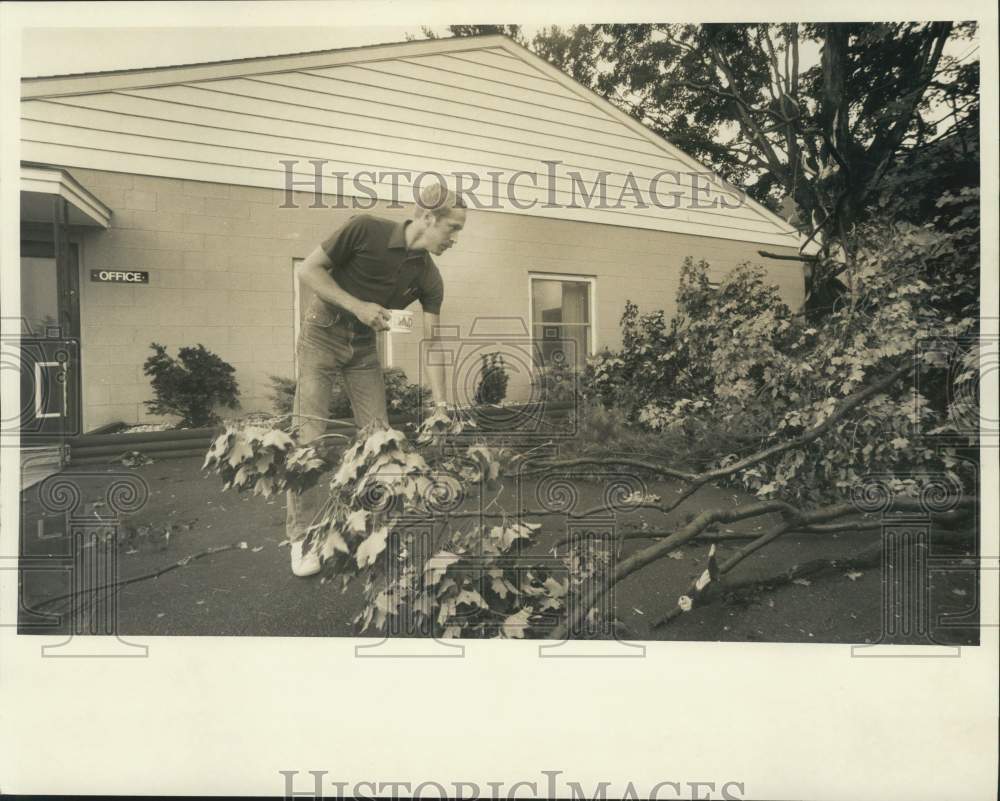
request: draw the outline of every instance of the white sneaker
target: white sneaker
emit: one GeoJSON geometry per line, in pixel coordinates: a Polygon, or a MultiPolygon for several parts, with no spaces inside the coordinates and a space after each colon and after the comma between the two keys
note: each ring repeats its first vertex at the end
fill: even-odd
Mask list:
{"type": "Polygon", "coordinates": [[[300,577],[306,577],[314,575],[321,571],[321,565],[318,553],[313,548],[303,556],[303,539],[295,542],[290,543],[291,561],[291,568],[294,575],[300,577]]]}

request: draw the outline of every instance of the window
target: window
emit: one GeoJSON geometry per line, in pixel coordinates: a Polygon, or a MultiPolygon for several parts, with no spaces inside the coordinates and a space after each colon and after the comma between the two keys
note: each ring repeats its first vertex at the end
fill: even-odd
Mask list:
{"type": "MultiPolygon", "coordinates": [[[[293,265],[292,279],[293,287],[294,327],[294,342],[297,343],[302,321],[310,303],[316,294],[311,289],[301,284],[295,277],[295,268],[304,260],[299,258],[293,258],[293,265]]],[[[391,335],[386,332],[378,332],[376,340],[380,362],[383,368],[392,367],[392,346],[391,335]]],[[[298,367],[296,362],[295,368],[296,376],[298,367]]]]}
{"type": "Polygon", "coordinates": [[[544,364],[554,364],[564,359],[577,368],[585,367],[586,358],[594,351],[593,326],[594,278],[558,275],[531,275],[530,280],[532,333],[544,364]]]}

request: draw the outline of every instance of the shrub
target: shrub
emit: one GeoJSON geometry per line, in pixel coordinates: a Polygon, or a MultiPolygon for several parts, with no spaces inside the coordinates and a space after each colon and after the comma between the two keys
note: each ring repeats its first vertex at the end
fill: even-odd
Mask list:
{"type": "MultiPolygon", "coordinates": [[[[275,411],[279,414],[291,414],[293,410],[296,379],[274,375],[270,375],[271,391],[270,397],[275,411]]],[[[334,383],[328,414],[329,419],[349,419],[353,416],[350,403],[342,381],[338,375],[334,383]]]]}
{"type": "Polygon", "coordinates": [[[293,408],[296,383],[295,379],[271,374],[268,379],[271,385],[271,391],[270,398],[274,409],[278,414],[285,415],[290,414],[293,408]]]}
{"type": "Polygon", "coordinates": [[[499,404],[506,396],[509,377],[502,355],[498,352],[482,354],[482,361],[479,382],[474,397],[475,404],[499,404]]]}
{"type": "Polygon", "coordinates": [[[545,367],[537,369],[532,380],[539,398],[545,402],[557,402],[570,401],[579,397],[581,390],[581,376],[576,370],[564,363],[546,365],[545,367]]]}
{"type": "MultiPolygon", "coordinates": [[[[416,417],[428,392],[423,387],[409,382],[405,372],[400,368],[388,368],[383,371],[388,413],[405,417],[416,417]]],[[[282,414],[292,414],[296,384],[295,379],[274,375],[268,377],[271,384],[271,400],[277,413],[282,414]]],[[[343,384],[342,378],[338,374],[334,383],[328,415],[332,419],[351,419],[353,414],[348,396],[343,384]]]]}
{"type": "Polygon", "coordinates": [[[418,418],[420,410],[428,396],[428,390],[418,384],[410,383],[404,370],[395,367],[384,370],[387,405],[390,413],[395,413],[403,417],[418,418]]]}
{"type": "MultiPolygon", "coordinates": [[[[961,477],[954,447],[930,448],[919,441],[924,434],[962,435],[960,420],[979,419],[955,404],[975,401],[969,392],[955,391],[955,382],[974,385],[976,366],[968,358],[949,380],[946,361],[930,351],[952,352],[977,331],[978,303],[972,299],[955,311],[963,278],[978,273],[978,216],[971,210],[951,229],[877,222],[858,229],[851,258],[836,266],[850,292],[821,319],[810,323],[787,308],[759,265],[740,264],[716,288],[709,284],[706,263],[685,262],[677,298],[677,315],[668,325],[662,312],[640,315],[636,306],[628,302],[622,318],[622,349],[592,358],[583,382],[583,394],[622,412],[625,418],[645,430],[680,436],[689,459],[729,464],[742,455],[794,437],[826,420],[844,399],[884,377],[918,353],[920,382],[903,378],[836,423],[828,433],[801,449],[788,450],[775,464],[761,465],[738,474],[743,486],[763,497],[788,496],[813,500],[848,493],[864,475],[938,475],[961,485],[971,474],[961,477]]],[[[970,194],[962,202],[973,209],[976,198],[970,194]]]]}
{"type": "Polygon", "coordinates": [[[161,415],[177,415],[181,417],[180,425],[184,427],[204,427],[220,421],[214,410],[217,405],[238,408],[238,385],[234,377],[235,369],[202,345],[180,348],[176,359],[168,355],[164,346],[154,342],[150,344],[154,352],[144,363],[144,374],[150,377],[155,400],[144,402],[151,413],[161,415]]]}

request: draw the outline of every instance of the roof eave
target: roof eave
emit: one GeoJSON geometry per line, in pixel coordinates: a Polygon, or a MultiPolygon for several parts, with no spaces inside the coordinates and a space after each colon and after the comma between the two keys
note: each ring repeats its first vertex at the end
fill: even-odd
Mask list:
{"type": "Polygon", "coordinates": [[[377,45],[289,55],[266,56],[228,61],[61,76],[22,78],[22,100],[71,95],[82,95],[128,89],[148,88],[178,83],[192,83],[238,77],[245,77],[308,69],[314,69],[400,58],[409,56],[459,52],[499,46],[512,41],[504,35],[493,34],[479,37],[456,37],[377,45]]]}

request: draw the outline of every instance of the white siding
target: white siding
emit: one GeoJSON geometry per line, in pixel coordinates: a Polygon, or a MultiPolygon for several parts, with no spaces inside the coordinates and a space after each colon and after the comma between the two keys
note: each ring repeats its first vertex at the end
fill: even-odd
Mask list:
{"type": "MultiPolygon", "coordinates": [[[[500,211],[795,247],[797,234],[775,216],[714,186],[701,200],[715,208],[692,208],[690,178],[678,185],[663,177],[658,188],[662,202],[677,192],[679,208],[637,208],[626,196],[624,209],[586,207],[567,171],[578,172],[588,191],[605,171],[608,202],[615,204],[631,172],[645,196],[651,178],[668,169],[684,173],[703,168],[531,54],[510,43],[492,37],[486,40],[427,42],[358,50],[354,61],[343,51],[296,57],[251,60],[248,64],[169,68],[128,74],[25,81],[22,109],[24,159],[74,167],[281,189],[286,179],[281,160],[297,159],[296,179],[300,184],[313,178],[312,160],[326,160],[325,175],[338,171],[474,173],[482,183],[474,193],[483,205],[501,205],[500,211]],[[488,173],[537,172],[537,189],[526,175],[517,183],[516,200],[534,208],[512,208],[502,187],[496,199],[488,173]],[[544,161],[560,162],[550,196],[544,161]],[[553,199],[559,208],[544,208],[553,199]]],[[[399,200],[413,200],[408,179],[399,179],[399,200]]],[[[389,183],[372,184],[380,199],[392,199],[389,183]]],[[[335,180],[328,176],[322,189],[335,193],[335,180]]],[[[365,196],[347,181],[343,193],[365,196]]]]}

